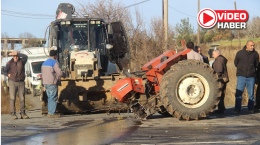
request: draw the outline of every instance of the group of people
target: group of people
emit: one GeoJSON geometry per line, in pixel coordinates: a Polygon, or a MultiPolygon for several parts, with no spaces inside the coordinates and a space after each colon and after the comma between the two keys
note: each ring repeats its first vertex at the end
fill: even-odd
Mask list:
{"type": "MultiPolygon", "coordinates": [[[[25,81],[24,83],[25,77],[25,65],[27,61],[28,57],[27,55],[14,51],[8,54],[13,57],[6,65],[4,72],[6,76],[8,76],[9,85],[10,105],[10,113],[12,118],[14,119],[18,119],[18,117],[16,113],[15,100],[16,102],[16,94],[18,93],[20,104],[20,111],[21,119],[27,119],[30,117],[26,114],[25,109],[25,81]]],[[[57,51],[55,50],[51,50],[49,54],[50,57],[42,64],[42,81],[46,91],[48,98],[48,117],[53,118],[60,117],[60,115],[55,113],[57,104],[58,94],[57,84],[58,80],[62,77],[63,74],[60,68],[59,69],[59,64],[57,60],[57,51]]]]}
{"type": "MultiPolygon", "coordinates": [[[[259,111],[260,107],[260,72],[259,55],[254,49],[254,42],[250,39],[246,44],[242,50],[238,51],[235,57],[234,63],[237,69],[236,73],[237,79],[236,91],[235,96],[235,108],[234,112],[240,113],[241,109],[242,95],[246,87],[248,94],[248,110],[251,114],[255,111],[259,111]],[[255,103],[254,98],[254,86],[257,81],[258,84],[256,96],[256,105],[254,106],[255,103]]],[[[18,93],[20,104],[20,114],[22,119],[26,119],[30,117],[25,112],[25,66],[28,58],[26,55],[14,51],[8,55],[13,57],[7,64],[5,68],[5,72],[9,79],[10,108],[10,113],[13,119],[17,119],[15,103],[16,99],[16,95],[18,91],[18,93]]],[[[55,113],[57,104],[58,95],[58,87],[57,83],[59,79],[63,76],[63,73],[59,67],[59,64],[57,60],[57,50],[51,50],[49,54],[50,57],[42,64],[42,81],[46,91],[48,98],[48,117],[53,118],[60,117],[60,115],[55,113]]],[[[227,68],[227,60],[221,53],[219,49],[215,49],[212,55],[215,60],[212,65],[213,70],[216,72],[221,83],[221,90],[222,92],[218,106],[218,110],[215,111],[218,113],[224,113],[225,109],[224,101],[226,86],[229,81],[228,73],[227,68]]],[[[201,61],[205,63],[209,64],[208,57],[204,56],[201,52],[201,48],[198,46],[194,46],[194,42],[188,42],[186,45],[187,48],[192,50],[187,54],[187,59],[193,59],[201,61]]]]}
{"type": "MultiPolygon", "coordinates": [[[[242,99],[242,95],[246,87],[248,95],[248,103],[247,108],[249,113],[259,112],[260,106],[260,72],[259,55],[257,51],[255,51],[254,46],[255,46],[253,41],[249,39],[243,49],[237,52],[235,57],[234,64],[237,69],[236,71],[237,81],[235,97],[235,106],[234,113],[241,113],[242,99]],[[254,94],[254,87],[257,83],[256,100],[254,94]],[[256,101],[256,106],[255,104],[256,101]]],[[[212,67],[221,83],[221,95],[220,100],[218,106],[218,110],[214,111],[217,113],[223,113],[226,109],[224,103],[225,93],[227,84],[229,80],[227,68],[227,60],[221,53],[219,49],[214,49],[212,53],[212,57],[214,58],[214,62],[212,63],[212,67]]],[[[193,59],[201,61],[205,63],[209,64],[208,57],[203,55],[199,46],[194,46],[193,42],[188,42],[186,45],[187,48],[192,50],[187,54],[187,59],[193,59]]]]}

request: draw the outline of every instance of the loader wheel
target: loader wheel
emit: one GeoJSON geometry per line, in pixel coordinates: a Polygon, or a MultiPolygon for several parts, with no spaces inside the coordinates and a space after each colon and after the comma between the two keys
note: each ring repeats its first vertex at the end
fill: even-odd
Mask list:
{"type": "Polygon", "coordinates": [[[162,79],[160,95],[164,106],[168,113],[175,117],[179,119],[184,119],[188,120],[193,119],[198,120],[199,118],[206,117],[209,113],[213,111],[217,104],[218,104],[221,93],[220,86],[217,76],[214,72],[212,68],[208,65],[202,62],[194,60],[186,60],[178,62],[171,67],[171,69],[166,72],[162,79]]]}

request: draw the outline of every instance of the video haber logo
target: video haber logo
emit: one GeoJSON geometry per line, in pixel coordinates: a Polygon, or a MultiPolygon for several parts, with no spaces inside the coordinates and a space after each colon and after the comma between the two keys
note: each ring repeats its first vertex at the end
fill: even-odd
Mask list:
{"type": "Polygon", "coordinates": [[[197,20],[199,25],[204,28],[209,29],[213,27],[217,24],[217,27],[220,29],[245,29],[246,27],[246,23],[249,17],[249,15],[247,11],[245,10],[213,10],[209,8],[204,8],[199,12],[197,16],[197,20]]]}

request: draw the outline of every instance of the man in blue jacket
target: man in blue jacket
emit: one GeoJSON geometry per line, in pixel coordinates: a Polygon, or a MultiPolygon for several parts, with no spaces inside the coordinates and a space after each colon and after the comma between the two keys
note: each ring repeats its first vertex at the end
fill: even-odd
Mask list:
{"type": "Polygon", "coordinates": [[[254,109],[254,89],[256,73],[256,69],[258,65],[259,61],[259,55],[254,49],[254,43],[252,40],[248,40],[250,41],[247,41],[246,45],[242,50],[238,51],[235,58],[234,63],[237,68],[236,74],[237,78],[237,83],[235,96],[236,98],[235,104],[235,108],[234,112],[236,113],[240,113],[241,109],[242,95],[245,87],[246,87],[248,94],[248,109],[249,113],[253,113],[254,109]]]}
{"type": "Polygon", "coordinates": [[[63,74],[60,68],[59,69],[59,64],[57,60],[57,51],[55,50],[51,50],[49,56],[50,54],[50,58],[45,61],[42,65],[42,69],[41,67],[42,73],[42,79],[44,87],[45,87],[48,98],[48,114],[47,116],[51,118],[56,118],[61,116],[59,114],[55,114],[57,104],[58,96],[58,81],[62,76],[63,74]]]}

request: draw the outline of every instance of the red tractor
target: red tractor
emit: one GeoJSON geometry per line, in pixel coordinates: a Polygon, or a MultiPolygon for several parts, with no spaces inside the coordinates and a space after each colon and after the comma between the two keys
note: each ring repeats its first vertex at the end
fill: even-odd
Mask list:
{"type": "Polygon", "coordinates": [[[130,107],[138,119],[143,119],[152,114],[158,112],[164,115],[169,115],[177,117],[178,119],[195,120],[206,116],[214,110],[219,101],[219,98],[221,94],[220,89],[220,84],[217,76],[209,65],[196,60],[187,60],[187,53],[191,50],[185,49],[177,53],[172,50],[167,51],[146,64],[142,67],[140,72],[136,72],[130,73],[128,78],[120,79],[111,89],[111,93],[118,101],[126,103],[130,107]]]}

